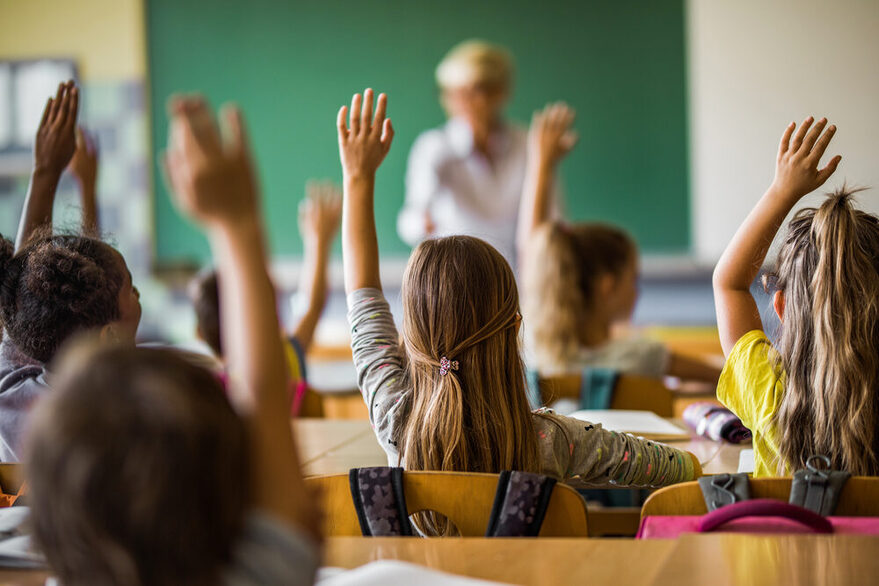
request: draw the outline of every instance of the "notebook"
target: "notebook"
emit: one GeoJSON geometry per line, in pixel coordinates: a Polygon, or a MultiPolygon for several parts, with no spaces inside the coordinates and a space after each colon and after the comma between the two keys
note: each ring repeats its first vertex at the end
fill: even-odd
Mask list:
{"type": "Polygon", "coordinates": [[[600,423],[606,429],[619,432],[630,433],[634,435],[657,441],[670,441],[690,439],[691,435],[689,431],[649,411],[625,410],[581,410],[572,413],[570,417],[594,423],[600,423]]]}

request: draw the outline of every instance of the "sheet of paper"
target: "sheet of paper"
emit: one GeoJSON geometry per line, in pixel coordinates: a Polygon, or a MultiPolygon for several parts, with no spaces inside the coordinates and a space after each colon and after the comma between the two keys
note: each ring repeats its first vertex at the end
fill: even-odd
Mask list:
{"type": "Polygon", "coordinates": [[[336,568],[323,568],[318,572],[317,586],[380,586],[417,584],[419,586],[496,586],[502,583],[475,579],[437,571],[423,566],[395,560],[379,560],[351,570],[343,570],[336,568]]]}
{"type": "Polygon", "coordinates": [[[571,413],[571,417],[594,423],[600,423],[605,429],[637,435],[650,438],[690,438],[690,432],[649,411],[623,410],[581,410],[571,413]]]}
{"type": "Polygon", "coordinates": [[[744,449],[739,453],[738,473],[753,473],[755,469],[754,449],[744,449]]]}

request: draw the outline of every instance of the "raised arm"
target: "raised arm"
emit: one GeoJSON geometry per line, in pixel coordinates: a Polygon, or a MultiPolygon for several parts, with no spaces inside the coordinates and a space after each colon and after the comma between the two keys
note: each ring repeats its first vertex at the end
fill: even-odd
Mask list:
{"type": "Polygon", "coordinates": [[[278,326],[274,289],[267,272],[267,258],[256,184],[241,113],[233,107],[223,111],[224,130],[222,138],[209,109],[201,98],[173,98],[169,105],[171,120],[168,151],[164,160],[176,204],[183,212],[202,226],[208,237],[219,275],[223,343],[226,355],[233,403],[248,421],[251,435],[253,504],[317,536],[319,530],[302,476],[288,416],[287,373],[278,326]]]}
{"type": "Polygon", "coordinates": [[[61,175],[71,159],[75,149],[75,132],[79,93],[72,80],[59,84],[55,97],[48,100],[41,119],[35,139],[34,154],[34,165],[16,239],[16,250],[20,250],[38,228],[47,224],[51,226],[55,194],[61,175]]]}
{"type": "Polygon", "coordinates": [[[342,232],[344,275],[346,294],[364,288],[381,288],[378,250],[374,216],[374,195],[375,173],[389,151],[394,133],[390,119],[386,118],[387,96],[380,93],[373,118],[373,90],[367,89],[363,95],[354,94],[348,123],[348,106],[342,106],[337,117],[338,136],[344,186],[342,232]]]}
{"type": "Polygon", "coordinates": [[[542,111],[535,112],[529,131],[526,174],[523,187],[517,232],[517,245],[520,257],[524,259],[524,253],[534,231],[537,227],[549,220],[554,180],[558,164],[576,145],[579,136],[571,129],[575,115],[574,110],[562,102],[546,106],[542,111]]]}
{"type": "Polygon", "coordinates": [[[761,267],[771,244],[786,216],[801,198],[824,184],[836,169],[841,159],[839,155],[832,158],[824,168],[818,169],[819,162],[836,130],[832,125],[824,131],[827,121],[824,117],[813,126],[813,117],[808,117],[794,134],[796,126],[793,122],[787,127],[781,139],[777,158],[775,178],[769,188],[739,228],[718,262],[713,275],[713,286],[720,340],[725,356],[729,354],[740,337],[749,331],[763,328],[757,306],[750,292],[750,287],[761,267]]]}
{"type": "Polygon", "coordinates": [[[328,288],[327,272],[332,243],[339,226],[342,208],[341,190],[331,182],[309,182],[306,187],[306,198],[301,202],[299,212],[299,224],[304,243],[305,258],[300,285],[300,291],[307,295],[307,307],[292,333],[306,352],[311,343],[315,329],[326,303],[328,288]]]}
{"type": "Polygon", "coordinates": [[[82,209],[82,227],[86,233],[95,233],[99,231],[96,188],[99,160],[98,144],[96,138],[78,126],[76,130],[76,147],[68,168],[76,180],[79,186],[82,209]]]}

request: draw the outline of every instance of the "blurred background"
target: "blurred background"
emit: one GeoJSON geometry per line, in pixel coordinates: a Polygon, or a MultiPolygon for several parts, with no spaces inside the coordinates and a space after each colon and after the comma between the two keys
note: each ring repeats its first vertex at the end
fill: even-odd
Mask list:
{"type": "MultiPolygon", "coordinates": [[[[620,224],[634,235],[643,253],[642,297],[634,319],[637,324],[711,326],[714,321],[710,269],[737,226],[771,180],[778,139],[786,124],[810,115],[826,116],[840,128],[830,154],[844,154],[833,184],[879,185],[875,138],[879,133],[879,61],[879,3],[874,0],[598,1],[452,0],[441,3],[383,0],[367,2],[253,0],[249,2],[177,0],[0,0],[0,234],[14,236],[32,164],[31,145],[41,109],[59,81],[73,76],[82,87],[81,124],[98,135],[101,157],[98,191],[102,228],[126,258],[145,300],[141,338],[177,342],[192,338],[193,322],[182,283],[209,258],[205,240],[174,212],[155,162],[166,140],[165,100],[174,92],[203,91],[214,105],[233,100],[245,110],[258,162],[278,286],[286,298],[294,294],[302,249],[295,214],[307,178],[341,179],[334,126],[337,108],[367,86],[386,93],[398,136],[378,178],[376,212],[386,285],[394,290],[410,250],[396,234],[396,217],[403,201],[406,158],[416,135],[443,122],[433,70],[447,50],[463,39],[481,38],[508,46],[516,62],[515,85],[507,114],[525,126],[533,111],[549,101],[565,100],[577,110],[581,142],[562,167],[566,214],[574,220],[595,219],[620,224]]],[[[337,250],[332,272],[335,290],[317,339],[347,336],[337,250]]],[[[60,185],[56,216],[61,225],[78,223],[78,201],[72,181],[60,185]]],[[[863,206],[879,212],[879,191],[873,189],[858,196],[863,206]]]]}

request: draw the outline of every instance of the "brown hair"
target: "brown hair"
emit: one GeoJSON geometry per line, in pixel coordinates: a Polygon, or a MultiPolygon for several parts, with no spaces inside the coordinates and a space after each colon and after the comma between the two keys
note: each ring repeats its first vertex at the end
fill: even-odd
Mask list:
{"type": "Polygon", "coordinates": [[[784,315],[777,346],[779,364],[785,374],[785,391],[776,418],[781,459],[779,466],[804,467],[808,456],[819,453],[828,456],[833,466],[860,475],[879,475],[879,218],[854,208],[851,202],[852,191],[843,189],[826,199],[820,207],[800,210],[791,222],[777,261],[777,285],[784,295],[784,315]]]}
{"type": "Polygon", "coordinates": [[[240,530],[249,490],[246,428],[230,405],[219,382],[212,374],[187,362],[170,350],[79,347],[67,356],[59,370],[53,391],[33,412],[26,453],[34,534],[52,569],[66,586],[216,584],[221,564],[229,561],[232,544],[240,530]]]}
{"type": "Polygon", "coordinates": [[[219,359],[223,356],[220,325],[220,312],[218,278],[215,270],[208,270],[202,272],[194,278],[190,286],[190,293],[196,317],[199,334],[219,359]]]}
{"type": "Polygon", "coordinates": [[[11,242],[0,236],[0,321],[10,339],[19,350],[31,358],[43,363],[50,361],[62,344],[72,336],[82,331],[103,326],[119,318],[119,294],[124,282],[124,262],[117,251],[98,239],[81,235],[50,234],[44,231],[37,234],[16,254],[11,242]]]}
{"type": "Polygon", "coordinates": [[[408,468],[418,470],[445,470],[495,473],[505,469],[538,471],[536,439],[525,389],[524,367],[519,352],[517,326],[519,319],[516,283],[509,265],[497,251],[482,240],[464,235],[423,241],[414,251],[407,267],[402,287],[403,309],[403,344],[408,360],[411,412],[403,431],[401,454],[408,468]],[[458,369],[440,375],[440,360],[444,357],[458,362],[458,369]]]}
{"type": "Polygon", "coordinates": [[[580,335],[584,323],[593,318],[598,279],[607,273],[618,277],[637,256],[637,248],[633,240],[623,231],[613,226],[595,223],[584,223],[567,226],[553,221],[538,228],[530,242],[524,260],[523,271],[525,295],[525,315],[534,339],[537,364],[540,370],[551,371],[567,370],[581,349],[580,335]]]}

